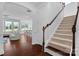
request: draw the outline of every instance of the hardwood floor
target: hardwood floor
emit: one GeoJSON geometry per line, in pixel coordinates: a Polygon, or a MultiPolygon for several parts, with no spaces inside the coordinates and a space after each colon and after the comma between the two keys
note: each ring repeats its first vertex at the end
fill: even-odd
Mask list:
{"type": "Polygon", "coordinates": [[[32,44],[32,48],[33,50],[31,51],[34,51],[33,55],[38,56],[53,56],[51,55],[46,52],[43,53],[42,50],[42,46],[37,44],[33,45],[32,44]]]}
{"type": "MultiPolygon", "coordinates": [[[[42,47],[38,45],[32,45],[32,38],[26,35],[21,35],[21,39],[14,41],[8,39],[8,41],[5,45],[5,54],[2,56],[42,56],[42,49],[41,51],[42,47]]],[[[46,56],[49,55],[45,53],[44,55],[46,56]]]]}
{"type": "Polygon", "coordinates": [[[34,55],[30,52],[32,52],[32,43],[31,45],[32,41],[32,38],[26,35],[24,35],[22,34],[20,38],[22,38],[16,41],[13,41],[8,39],[8,41],[5,45],[5,54],[3,55],[8,56],[25,56],[34,55]]]}

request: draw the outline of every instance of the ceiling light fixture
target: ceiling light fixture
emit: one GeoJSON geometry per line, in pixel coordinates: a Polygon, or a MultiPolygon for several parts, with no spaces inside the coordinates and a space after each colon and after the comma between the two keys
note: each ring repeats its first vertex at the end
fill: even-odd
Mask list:
{"type": "Polygon", "coordinates": [[[31,12],[31,10],[27,10],[27,12],[31,12]]]}

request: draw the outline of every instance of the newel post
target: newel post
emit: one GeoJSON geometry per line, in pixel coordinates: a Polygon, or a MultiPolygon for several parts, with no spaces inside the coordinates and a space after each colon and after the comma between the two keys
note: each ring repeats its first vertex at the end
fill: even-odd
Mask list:
{"type": "Polygon", "coordinates": [[[43,25],[43,39],[42,46],[43,44],[42,49],[44,55],[44,51],[45,43],[45,29],[43,25]]]}
{"type": "Polygon", "coordinates": [[[71,55],[73,56],[77,55],[75,53],[75,41],[76,39],[75,38],[76,26],[78,16],[79,8],[78,6],[77,11],[77,12],[74,24],[72,28],[73,38],[72,48],[72,52],[71,55]]]}
{"type": "Polygon", "coordinates": [[[72,28],[73,37],[73,41],[72,46],[73,44],[72,48],[72,52],[71,55],[74,56],[75,56],[75,36],[76,28],[74,24],[72,28]]]}

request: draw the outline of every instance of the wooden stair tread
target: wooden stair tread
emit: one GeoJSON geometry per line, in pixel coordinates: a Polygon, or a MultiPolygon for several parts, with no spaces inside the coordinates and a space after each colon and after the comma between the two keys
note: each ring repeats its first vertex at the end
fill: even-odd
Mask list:
{"type": "Polygon", "coordinates": [[[61,33],[56,33],[54,34],[61,35],[70,36],[74,36],[73,35],[61,33]]]}
{"type": "Polygon", "coordinates": [[[51,44],[57,45],[63,47],[70,49],[71,49],[71,46],[65,45],[60,43],[54,42],[53,41],[48,44],[51,44]]]}
{"type": "Polygon", "coordinates": [[[49,42],[47,46],[50,46],[54,48],[64,52],[69,53],[71,52],[71,46],[70,46],[63,44],[55,42],[50,42],[50,44],[49,42]]]}
{"type": "Polygon", "coordinates": [[[57,28],[63,28],[66,29],[64,28],[72,29],[72,27],[67,27],[69,26],[65,27],[61,26],[57,28]]]}
{"type": "Polygon", "coordinates": [[[65,45],[72,46],[72,40],[68,39],[70,40],[66,39],[64,39],[54,38],[50,40],[52,41],[50,42],[54,41],[52,42],[60,43],[65,45]]]}
{"type": "Polygon", "coordinates": [[[52,51],[54,51],[54,53],[57,53],[64,56],[69,56],[71,54],[67,53],[66,53],[62,51],[57,49],[50,46],[47,46],[46,48],[52,51]]]}
{"type": "Polygon", "coordinates": [[[57,30],[55,33],[67,34],[72,35],[72,31],[70,30],[71,31],[67,30],[57,30]]]}
{"type": "Polygon", "coordinates": [[[59,31],[63,31],[72,32],[72,30],[64,30],[60,29],[62,30],[56,30],[59,31]]]}
{"type": "Polygon", "coordinates": [[[53,37],[57,37],[57,39],[60,38],[58,39],[64,40],[68,40],[72,41],[73,37],[72,39],[73,36],[72,35],[59,33],[60,34],[56,33],[53,35],[53,37]]]}
{"type": "Polygon", "coordinates": [[[59,37],[54,37],[51,39],[56,39],[65,41],[72,42],[72,40],[59,37]]]}

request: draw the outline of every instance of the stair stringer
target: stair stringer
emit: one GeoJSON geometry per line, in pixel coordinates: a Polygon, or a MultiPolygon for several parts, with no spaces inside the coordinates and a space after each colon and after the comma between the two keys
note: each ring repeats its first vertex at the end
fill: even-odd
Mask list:
{"type": "MultiPolygon", "coordinates": [[[[57,52],[51,51],[50,49],[46,48],[47,45],[45,47],[45,52],[48,52],[50,54],[55,56],[61,56],[61,54],[56,53],[57,52]],[[52,53],[53,52],[53,54],[52,53]]],[[[57,27],[56,30],[54,31],[53,35],[51,35],[48,42],[51,40],[51,37],[54,37],[54,33],[55,33],[55,31],[57,30],[58,26],[57,27]]],[[[69,56],[73,56],[71,54],[72,53],[72,47],[71,47],[71,50],[69,54],[69,56]]],[[[64,19],[62,20],[61,23],[64,19]]],[[[62,24],[60,23],[59,25],[62,24]]],[[[47,44],[49,44],[47,43],[47,44]]],[[[72,15],[73,16],[73,15],[72,15]]]]}

